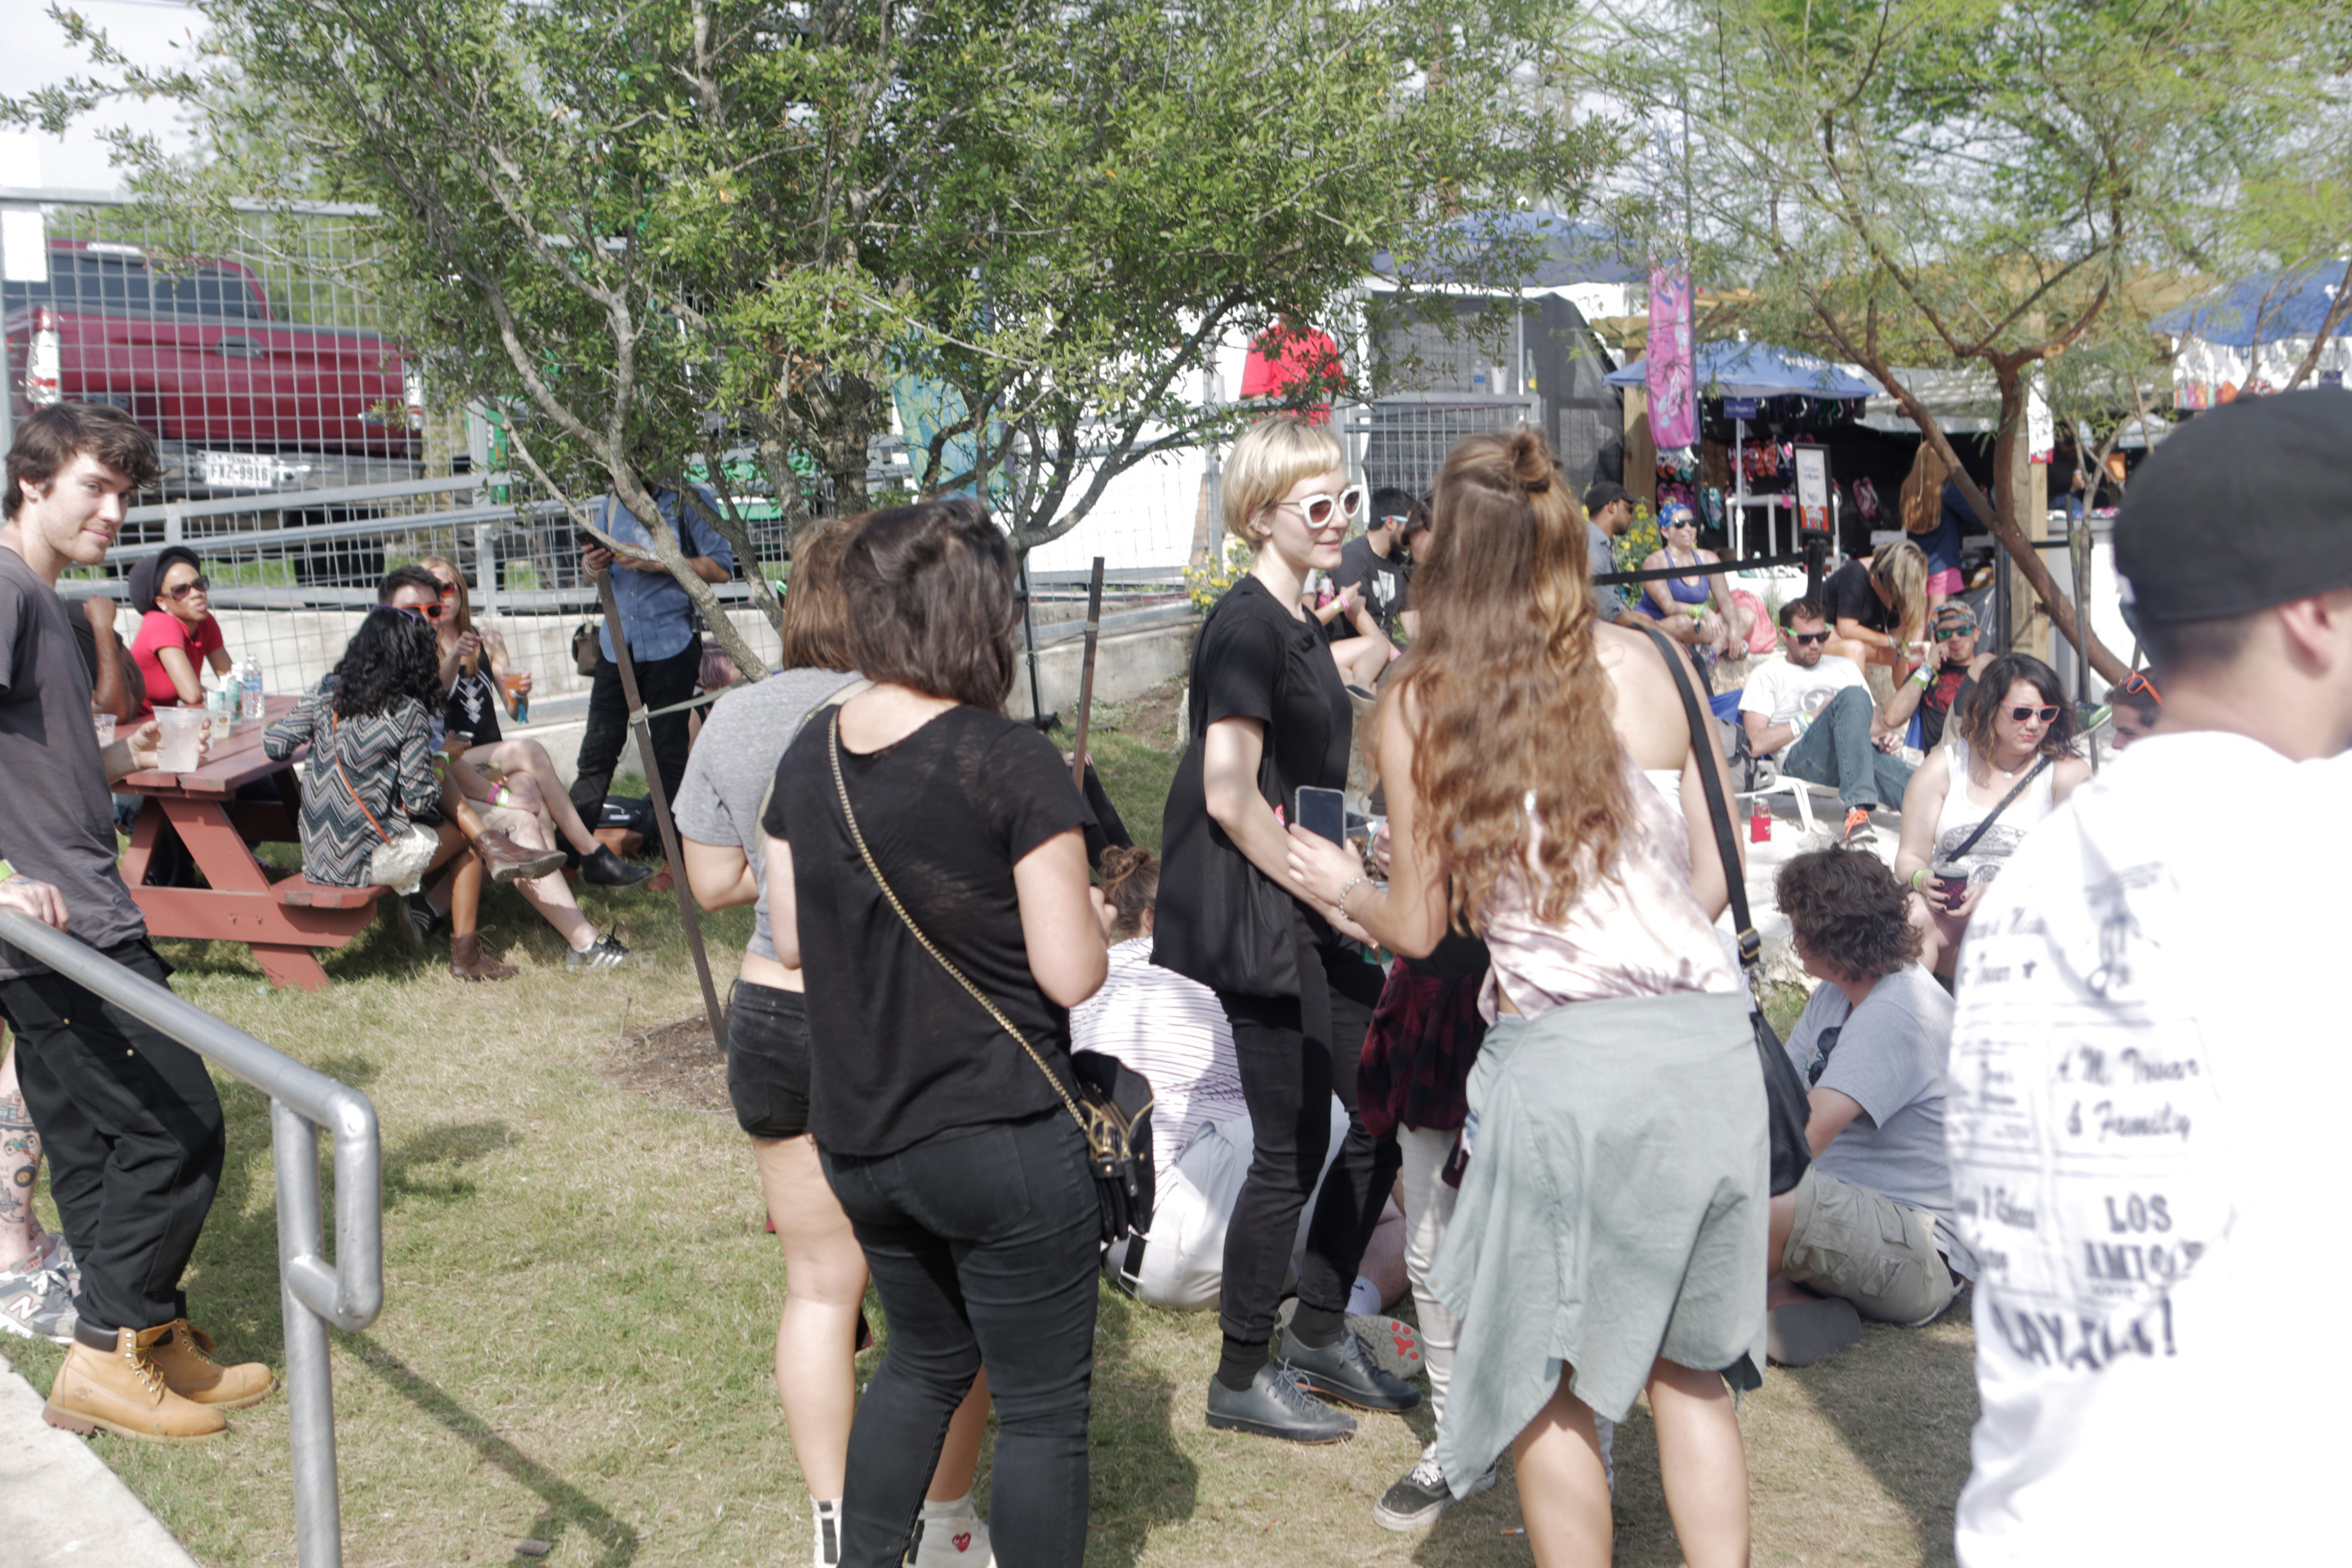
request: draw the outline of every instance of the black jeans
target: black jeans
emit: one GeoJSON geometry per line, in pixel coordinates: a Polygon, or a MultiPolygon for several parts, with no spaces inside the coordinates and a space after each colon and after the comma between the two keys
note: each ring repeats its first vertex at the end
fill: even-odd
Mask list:
{"type": "Polygon", "coordinates": [[[1349,1114],[1349,1133],[1318,1198],[1297,1286],[1304,1305],[1343,1312],[1360,1264],[1402,1161],[1394,1138],[1372,1139],[1357,1110],[1357,1076],[1363,1046],[1383,984],[1382,971],[1350,950],[1310,942],[1302,924],[1297,941],[1305,996],[1295,1001],[1217,993],[1231,1025],[1254,1144],[1253,1159],[1229,1224],[1223,1265],[1220,1323],[1229,1340],[1264,1345],[1271,1337],[1302,1209],[1321,1173],[1329,1135],[1328,1097],[1337,1092],[1349,1114]]]}
{"type": "MultiPolygon", "coordinates": [[[[589,708],[570,796],[592,833],[599,824],[602,803],[630,737],[626,704],[617,663],[600,657],[593,675],[589,708]]],[[[637,662],[635,670],[641,700],[648,711],[669,706],[692,697],[700,674],[701,647],[698,637],[672,658],[637,662]]],[[[676,800],[689,753],[688,715],[681,712],[653,719],[650,727],[656,763],[667,799],[676,800]]]]}
{"type": "MultiPolygon", "coordinates": [[[[51,972],[0,982],[0,1010],[16,1033],[19,1085],[50,1163],[51,1189],[83,1279],[76,1310],[83,1324],[105,1331],[154,1328],[186,1314],[179,1283],[207,1216],[223,1167],[226,1143],[222,1107],[202,1058],[119,1007],[51,972]]],[[[146,942],[111,949],[107,956],[161,984],[170,973],[146,942]]]]}
{"type": "Polygon", "coordinates": [[[1027,1568],[1076,1568],[1084,1557],[1088,1510],[1088,1421],[1099,1244],[1097,1205],[1077,1130],[1061,1109],[1026,1121],[950,1129],[887,1156],[858,1157],[820,1152],[828,1179],[861,1244],[888,1321],[887,1355],[856,1410],[847,1453],[841,1560],[845,1568],[894,1568],[905,1553],[953,1412],[985,1363],[998,1423],[988,1522],[998,1562],[1027,1568]]]}

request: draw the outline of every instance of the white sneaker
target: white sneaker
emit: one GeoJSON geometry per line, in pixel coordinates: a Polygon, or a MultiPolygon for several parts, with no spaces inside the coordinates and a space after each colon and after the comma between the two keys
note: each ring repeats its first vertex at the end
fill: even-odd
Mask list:
{"type": "Polygon", "coordinates": [[[993,1568],[995,1561],[987,1528],[967,1501],[961,1510],[935,1513],[928,1504],[919,1518],[913,1549],[905,1561],[912,1568],[993,1568]]]}

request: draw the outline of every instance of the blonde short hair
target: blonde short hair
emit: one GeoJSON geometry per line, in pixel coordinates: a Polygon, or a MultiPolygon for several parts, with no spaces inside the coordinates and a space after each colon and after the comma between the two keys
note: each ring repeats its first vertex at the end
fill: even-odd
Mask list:
{"type": "Polygon", "coordinates": [[[1297,415],[1275,415],[1250,427],[1238,438],[1223,467],[1221,492],[1224,528],[1230,535],[1255,548],[1264,537],[1251,528],[1255,519],[1302,480],[1345,467],[1345,453],[1338,438],[1328,426],[1312,424],[1297,415]]]}

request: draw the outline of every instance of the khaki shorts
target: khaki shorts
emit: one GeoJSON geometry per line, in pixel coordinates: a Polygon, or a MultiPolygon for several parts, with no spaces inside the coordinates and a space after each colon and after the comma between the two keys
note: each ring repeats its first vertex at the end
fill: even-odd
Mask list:
{"type": "Polygon", "coordinates": [[[1794,1218],[1781,1263],[1782,1278],[1822,1294],[1845,1299],[1867,1320],[1906,1325],[1925,1324],[1942,1312],[1958,1292],[1958,1285],[1936,1245],[1933,1215],[1810,1167],[1794,1190],[1794,1218]]]}

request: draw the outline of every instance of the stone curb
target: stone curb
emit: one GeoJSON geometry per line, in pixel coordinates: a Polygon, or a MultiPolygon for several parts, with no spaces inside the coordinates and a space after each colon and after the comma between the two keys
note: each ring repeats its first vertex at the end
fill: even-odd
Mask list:
{"type": "Polygon", "coordinates": [[[0,1355],[0,1558],[15,1568],[196,1568],[194,1561],[95,1451],[92,1442],[50,1426],[42,1419],[43,1397],[0,1355]]]}

